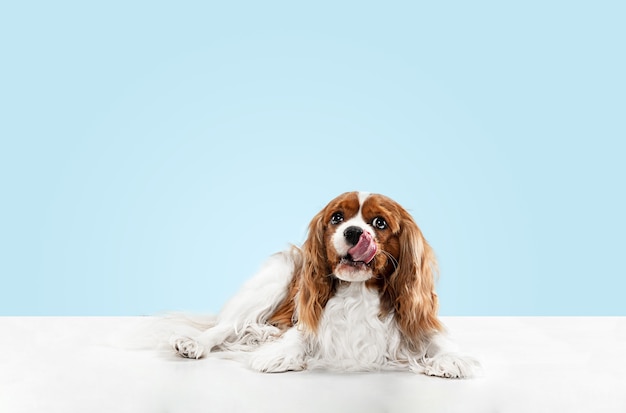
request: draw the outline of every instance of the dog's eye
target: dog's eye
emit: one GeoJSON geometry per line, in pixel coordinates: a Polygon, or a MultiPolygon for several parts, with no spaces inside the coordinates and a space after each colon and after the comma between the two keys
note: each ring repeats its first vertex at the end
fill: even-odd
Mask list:
{"type": "Polygon", "coordinates": [[[344,216],[342,212],[337,212],[333,214],[330,221],[331,224],[336,225],[344,221],[344,216]]]}
{"type": "Polygon", "coordinates": [[[386,229],[388,225],[384,218],[380,217],[377,217],[373,219],[372,224],[374,227],[380,230],[386,229]]]}

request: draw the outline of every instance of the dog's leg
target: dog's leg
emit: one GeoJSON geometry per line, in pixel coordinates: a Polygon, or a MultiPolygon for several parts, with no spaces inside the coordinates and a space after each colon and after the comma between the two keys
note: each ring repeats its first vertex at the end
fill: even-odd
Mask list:
{"type": "Polygon", "coordinates": [[[424,355],[418,360],[412,360],[410,363],[410,369],[415,372],[422,373],[430,376],[434,376],[446,378],[468,378],[478,376],[481,372],[481,367],[479,362],[475,359],[471,357],[457,353],[455,344],[442,334],[437,334],[431,338],[424,355]]]}
{"type": "Polygon", "coordinates": [[[299,254],[295,249],[272,255],[255,276],[245,283],[239,292],[227,302],[218,317],[217,324],[195,337],[181,336],[175,336],[170,339],[170,344],[177,353],[184,357],[197,359],[205,355],[215,347],[220,346],[228,340],[230,348],[249,351],[249,332],[256,337],[257,345],[266,340],[273,340],[278,332],[275,327],[267,325],[267,320],[286,295],[288,287],[294,272],[294,254],[299,254]]]}
{"type": "Polygon", "coordinates": [[[251,354],[249,364],[252,369],[263,372],[274,372],[297,371],[302,370],[306,368],[305,360],[306,354],[303,335],[296,327],[292,327],[283,334],[280,338],[275,341],[267,343],[251,354]]]}
{"type": "Polygon", "coordinates": [[[233,327],[220,323],[215,326],[210,328],[194,338],[183,336],[174,336],[170,339],[170,343],[174,350],[181,356],[187,358],[198,359],[210,352],[212,348],[224,342],[233,332],[233,327]]]}

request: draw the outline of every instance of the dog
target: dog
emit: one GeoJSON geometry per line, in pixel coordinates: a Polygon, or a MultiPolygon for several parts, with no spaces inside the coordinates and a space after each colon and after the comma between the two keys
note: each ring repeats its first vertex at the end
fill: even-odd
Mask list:
{"type": "Polygon", "coordinates": [[[437,315],[438,298],[434,288],[438,269],[434,252],[411,216],[401,205],[386,196],[361,192],[347,192],[330,201],[310,222],[306,240],[300,248],[294,246],[270,257],[262,267],[223,308],[208,328],[193,337],[173,335],[169,343],[179,356],[194,359],[214,355],[244,361],[253,369],[262,372],[278,372],[320,369],[348,371],[407,370],[428,375],[449,378],[465,378],[474,376],[481,367],[477,360],[454,352],[437,315]]]}

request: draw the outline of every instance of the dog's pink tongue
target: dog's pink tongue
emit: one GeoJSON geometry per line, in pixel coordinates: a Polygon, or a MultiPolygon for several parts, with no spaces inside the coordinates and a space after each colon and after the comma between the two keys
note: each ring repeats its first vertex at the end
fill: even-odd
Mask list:
{"type": "Polygon", "coordinates": [[[353,261],[359,262],[357,261],[368,263],[372,261],[377,252],[377,246],[371,235],[366,231],[362,233],[362,234],[357,244],[348,251],[353,261]]]}

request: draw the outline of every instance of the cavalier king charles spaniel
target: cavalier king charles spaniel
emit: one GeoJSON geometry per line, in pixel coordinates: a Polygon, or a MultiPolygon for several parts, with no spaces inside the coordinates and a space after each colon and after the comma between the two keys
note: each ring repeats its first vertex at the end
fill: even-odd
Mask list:
{"type": "Polygon", "coordinates": [[[434,289],[437,266],[434,253],[409,213],[396,202],[382,195],[359,192],[349,192],[338,196],[313,218],[309,226],[308,236],[301,248],[295,247],[272,256],[260,270],[225,306],[209,327],[194,336],[173,336],[169,342],[180,356],[195,359],[213,354],[223,357],[244,361],[253,369],[263,372],[279,372],[321,368],[344,371],[398,370],[403,369],[434,376],[453,378],[472,377],[480,367],[476,360],[453,352],[437,317],[438,299],[434,289]]]}

